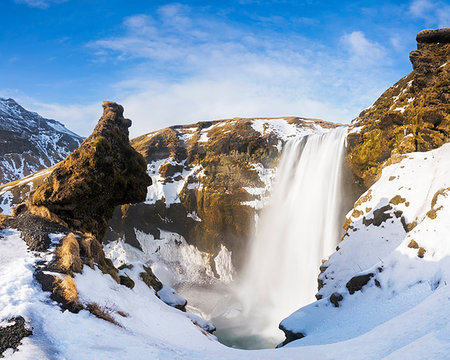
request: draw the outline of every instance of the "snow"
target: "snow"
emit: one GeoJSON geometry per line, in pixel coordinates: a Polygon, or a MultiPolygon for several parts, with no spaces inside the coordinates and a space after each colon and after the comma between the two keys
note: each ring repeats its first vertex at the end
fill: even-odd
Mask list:
{"type": "Polygon", "coordinates": [[[9,191],[2,191],[4,192],[0,192],[0,213],[1,213],[5,215],[11,215],[12,207],[11,205],[13,200],[13,194],[9,191]]]}
{"type": "Polygon", "coordinates": [[[202,220],[197,214],[194,210],[193,212],[188,212],[186,216],[193,219],[194,221],[201,222],[202,220]]]}
{"type": "MultiPolygon", "coordinates": [[[[208,284],[217,280],[211,267],[210,260],[210,254],[198,250],[195,246],[188,244],[182,236],[176,233],[160,230],[160,239],[155,239],[153,235],[135,230],[137,240],[141,246],[142,251],[135,248],[129,245],[120,239],[105,245],[105,253],[113,262],[117,266],[127,263],[134,263],[138,262],[150,264],[153,271],[158,278],[164,283],[172,287],[182,283],[208,284]]],[[[216,265],[216,270],[220,280],[226,282],[233,278],[234,270],[231,260],[231,253],[224,245],[217,256],[212,259],[216,265]]]]}
{"type": "Polygon", "coordinates": [[[222,348],[213,336],[207,334],[199,327],[193,325],[193,318],[165,304],[156,297],[153,290],[146,286],[137,276],[138,269],[129,272],[136,284],[132,290],[118,284],[109,276],[85,266],[82,273],[75,276],[80,301],[85,304],[96,303],[113,317],[119,326],[97,318],[85,310],[75,314],[60,309],[39,287],[33,279],[33,265],[39,260],[39,256],[28,251],[18,232],[9,230],[1,232],[0,245],[0,319],[6,319],[21,314],[33,328],[33,335],[23,340],[18,352],[8,352],[6,359],[109,359],[113,358],[158,359],[193,358],[200,351],[209,351],[222,348]]]}
{"type": "Polygon", "coordinates": [[[256,210],[260,210],[267,204],[273,181],[274,181],[277,169],[275,168],[266,168],[260,163],[254,163],[249,166],[258,173],[259,178],[264,185],[263,187],[244,187],[242,188],[255,197],[253,200],[247,201],[241,203],[242,205],[246,205],[256,210]]]}
{"type": "Polygon", "coordinates": [[[166,181],[166,179],[159,174],[159,169],[164,163],[168,162],[174,165],[178,164],[184,166],[184,160],[181,164],[171,158],[150,162],[147,167],[147,172],[152,180],[152,184],[148,187],[146,199],[144,203],[149,204],[153,204],[160,200],[164,200],[167,207],[175,203],[180,203],[180,193],[185,186],[189,188],[197,187],[198,183],[188,183],[188,180],[192,177],[198,178],[202,176],[202,171],[203,169],[201,165],[197,165],[189,169],[183,168],[182,172],[176,175],[180,176],[180,180],[171,179],[172,181],[166,181]]]}
{"type": "Polygon", "coordinates": [[[326,129],[322,129],[321,127],[314,125],[312,129],[308,127],[300,127],[294,124],[290,124],[286,119],[280,118],[276,118],[274,119],[257,119],[253,120],[251,125],[254,130],[258,132],[262,135],[273,133],[277,136],[284,141],[294,137],[307,135],[320,132],[326,132],[326,129]]]}

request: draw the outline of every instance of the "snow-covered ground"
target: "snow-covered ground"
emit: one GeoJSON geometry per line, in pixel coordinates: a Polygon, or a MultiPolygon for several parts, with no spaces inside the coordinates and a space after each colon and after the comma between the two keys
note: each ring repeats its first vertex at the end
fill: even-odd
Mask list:
{"type": "MultiPolygon", "coordinates": [[[[192,322],[191,317],[165,304],[155,296],[154,292],[136,277],[138,268],[127,273],[137,283],[132,290],[118,284],[110,277],[87,267],[75,279],[82,303],[95,303],[107,310],[120,326],[97,318],[85,310],[77,314],[61,310],[40,288],[33,278],[33,266],[40,257],[28,251],[17,231],[5,230],[0,235],[0,317],[5,320],[20,313],[33,328],[33,335],[23,340],[18,352],[7,351],[6,359],[209,359],[291,359],[295,358],[316,359],[379,359],[383,358],[432,359],[446,359],[449,351],[449,306],[450,293],[448,286],[441,286],[419,304],[400,314],[392,314],[387,303],[381,304],[370,313],[357,313],[358,305],[369,293],[360,294],[350,299],[343,307],[333,308],[334,314],[319,311],[314,322],[334,333],[334,337],[325,340],[325,336],[310,334],[303,340],[295,342],[282,349],[246,351],[224,347],[192,322]],[[357,326],[368,321],[373,323],[383,312],[395,315],[365,333],[357,326]],[[344,341],[336,342],[340,334],[345,333],[352,327],[356,327],[354,334],[344,341]],[[300,346],[310,343],[325,343],[321,345],[300,346]]],[[[416,296],[421,292],[404,293],[403,300],[416,296]]],[[[377,297],[372,297],[371,305],[377,304],[377,297]]]]}

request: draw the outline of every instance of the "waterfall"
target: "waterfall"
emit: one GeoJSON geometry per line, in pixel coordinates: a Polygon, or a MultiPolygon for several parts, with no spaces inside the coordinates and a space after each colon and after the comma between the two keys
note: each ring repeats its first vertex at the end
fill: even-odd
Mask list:
{"type": "Polygon", "coordinates": [[[339,239],[343,216],[342,201],[343,197],[342,180],[342,168],[345,149],[346,127],[341,127],[320,135],[314,135],[292,140],[287,143],[281,156],[270,202],[267,208],[263,210],[254,236],[250,244],[248,263],[243,271],[239,291],[245,314],[248,318],[259,319],[258,326],[260,331],[265,329],[277,329],[279,322],[299,308],[315,300],[314,296],[317,291],[317,279],[321,262],[334,252],[339,239]]]}

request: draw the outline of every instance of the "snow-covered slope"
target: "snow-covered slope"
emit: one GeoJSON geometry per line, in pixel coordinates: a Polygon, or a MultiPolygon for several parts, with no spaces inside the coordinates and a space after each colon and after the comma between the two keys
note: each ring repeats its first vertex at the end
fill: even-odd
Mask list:
{"type": "Polygon", "coordinates": [[[323,265],[319,281],[322,286],[317,296],[322,299],[299,310],[282,322],[282,326],[293,333],[306,335],[303,339],[292,342],[287,346],[300,346],[324,344],[332,342],[345,342],[350,347],[358,342],[367,349],[367,354],[359,358],[371,358],[446,359],[450,350],[450,244],[448,236],[450,229],[450,143],[432,151],[396,156],[398,162],[384,168],[380,179],[355,203],[355,207],[348,215],[347,232],[335,253],[323,265]]]}
{"type": "Polygon", "coordinates": [[[69,130],[60,123],[54,120],[46,119],[35,113],[26,110],[12,99],[0,99],[0,184],[19,179],[30,174],[53,165],[66,157],[69,153],[80,145],[82,138],[69,130]]]}

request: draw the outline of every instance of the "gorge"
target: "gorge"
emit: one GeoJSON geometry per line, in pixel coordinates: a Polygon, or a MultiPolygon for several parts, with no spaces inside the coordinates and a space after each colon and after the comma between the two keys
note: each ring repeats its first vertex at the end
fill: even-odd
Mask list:
{"type": "Polygon", "coordinates": [[[104,102],[104,114],[91,135],[62,162],[29,176],[0,186],[0,203],[4,211],[0,218],[0,332],[7,341],[0,349],[7,358],[62,358],[211,359],[347,358],[362,359],[400,358],[417,359],[445,359],[449,352],[450,316],[448,309],[450,270],[450,248],[448,242],[450,208],[449,83],[449,28],[418,33],[418,49],[410,53],[413,71],[383,93],[380,98],[347,126],[299,117],[225,119],[173,126],[128,140],[130,121],[124,117],[124,109],[114,102],[104,102]]]}

